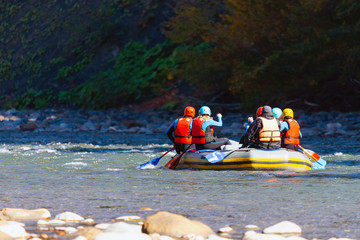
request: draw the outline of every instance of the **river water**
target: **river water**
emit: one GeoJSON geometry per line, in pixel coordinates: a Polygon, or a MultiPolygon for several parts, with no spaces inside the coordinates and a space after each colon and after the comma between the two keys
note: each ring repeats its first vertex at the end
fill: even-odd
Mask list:
{"type": "MultiPolygon", "coordinates": [[[[140,164],[159,156],[171,147],[164,136],[147,136],[140,138],[136,135],[77,133],[50,134],[40,133],[0,133],[0,183],[1,189],[0,206],[31,209],[43,207],[49,209],[53,216],[64,211],[71,211],[79,214],[86,218],[92,218],[97,222],[107,222],[116,217],[126,215],[137,215],[144,218],[161,210],[170,211],[207,224],[216,231],[221,227],[230,226],[237,231],[231,236],[235,239],[241,239],[245,231],[244,226],[251,224],[264,228],[285,220],[293,221],[302,227],[303,232],[302,236],[309,239],[316,238],[344,237],[360,239],[360,143],[354,139],[337,137],[304,139],[302,146],[314,150],[328,162],[326,170],[313,170],[301,173],[289,172],[211,171],[173,171],[162,168],[151,170],[140,170],[135,168],[140,164]]],[[[159,166],[166,164],[172,153],[160,160],[159,166]]]]}

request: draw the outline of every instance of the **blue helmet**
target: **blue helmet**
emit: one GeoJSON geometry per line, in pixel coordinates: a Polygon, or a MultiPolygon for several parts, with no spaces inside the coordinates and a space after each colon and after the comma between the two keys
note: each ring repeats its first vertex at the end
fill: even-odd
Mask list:
{"type": "Polygon", "coordinates": [[[200,115],[207,115],[211,116],[211,111],[209,107],[207,106],[202,106],[199,110],[200,115]]]}
{"type": "Polygon", "coordinates": [[[280,118],[282,114],[282,110],[280,108],[276,107],[272,109],[273,115],[274,113],[275,118],[279,119],[280,118]]]}

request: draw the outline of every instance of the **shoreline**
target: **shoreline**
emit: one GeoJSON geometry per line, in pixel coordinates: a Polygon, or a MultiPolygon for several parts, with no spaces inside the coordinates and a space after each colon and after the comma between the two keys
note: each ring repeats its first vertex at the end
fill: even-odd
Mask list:
{"type": "MultiPolygon", "coordinates": [[[[308,240],[300,235],[303,234],[300,226],[293,222],[285,220],[273,225],[268,226],[263,229],[256,225],[248,225],[241,227],[245,230],[245,234],[237,234],[236,230],[230,226],[224,226],[217,230],[212,229],[202,222],[189,219],[185,216],[164,211],[158,211],[148,216],[144,219],[136,215],[129,215],[121,216],[111,219],[106,222],[97,222],[91,218],[85,218],[73,212],[62,212],[53,217],[48,209],[43,208],[37,209],[31,209],[3,208],[0,213],[0,239],[5,240],[19,239],[40,240],[44,239],[75,240],[154,240],[229,240],[233,239],[254,240],[308,240]]],[[[339,238],[333,237],[328,240],[356,240],[352,238],[339,238]]],[[[144,211],[154,211],[151,209],[141,209],[144,211]]],[[[313,240],[321,238],[314,237],[313,240]]]]}

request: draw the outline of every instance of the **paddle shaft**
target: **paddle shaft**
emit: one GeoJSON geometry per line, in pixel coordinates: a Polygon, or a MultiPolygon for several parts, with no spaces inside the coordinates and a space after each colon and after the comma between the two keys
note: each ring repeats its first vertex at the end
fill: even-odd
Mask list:
{"type": "Polygon", "coordinates": [[[315,161],[311,161],[313,162],[317,162],[320,158],[320,157],[319,155],[314,152],[314,154],[312,154],[307,150],[302,147],[303,146],[298,145],[301,150],[302,148],[302,150],[305,154],[306,155],[315,161]],[[316,154],[316,156],[319,156],[318,160],[314,155],[316,154]]]}
{"type": "Polygon", "coordinates": [[[167,163],[164,167],[169,168],[167,169],[172,169],[172,170],[176,169],[177,166],[181,158],[185,153],[191,146],[193,144],[190,144],[185,151],[180,154],[181,155],[176,156],[167,163]]]}
{"type": "Polygon", "coordinates": [[[175,149],[175,146],[174,146],[166,152],[162,155],[161,155],[159,159],[160,159],[168,153],[174,149],[175,149]]]}

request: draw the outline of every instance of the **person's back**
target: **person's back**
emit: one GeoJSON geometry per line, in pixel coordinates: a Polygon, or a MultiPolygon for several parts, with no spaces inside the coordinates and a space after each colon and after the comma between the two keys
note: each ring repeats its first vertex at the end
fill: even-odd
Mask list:
{"type": "Polygon", "coordinates": [[[228,142],[228,139],[224,138],[218,139],[214,134],[213,126],[222,127],[222,115],[217,113],[218,121],[214,121],[211,117],[211,112],[210,107],[204,106],[199,109],[199,116],[193,120],[192,129],[191,136],[192,134],[192,141],[195,145],[197,150],[206,149],[214,149],[212,150],[220,149],[220,147],[228,142]]]}
{"type": "Polygon", "coordinates": [[[193,117],[195,116],[195,110],[193,107],[189,106],[185,108],[184,112],[184,116],[175,120],[169,127],[166,132],[167,135],[170,140],[174,143],[175,149],[177,153],[180,153],[184,151],[189,148],[192,143],[192,138],[191,134],[193,117]]]}
{"type": "Polygon", "coordinates": [[[279,126],[277,121],[269,106],[265,106],[261,109],[259,108],[257,112],[257,117],[251,125],[245,135],[243,147],[248,146],[254,140],[254,147],[260,149],[268,150],[272,150],[280,148],[281,143],[279,126]],[[259,109],[262,111],[259,113],[259,109]]]}
{"type": "Polygon", "coordinates": [[[283,112],[283,116],[284,120],[281,124],[280,130],[282,134],[281,139],[281,147],[297,151],[300,144],[300,139],[302,136],[299,123],[294,119],[293,118],[293,110],[289,108],[285,108],[283,112]]]}

